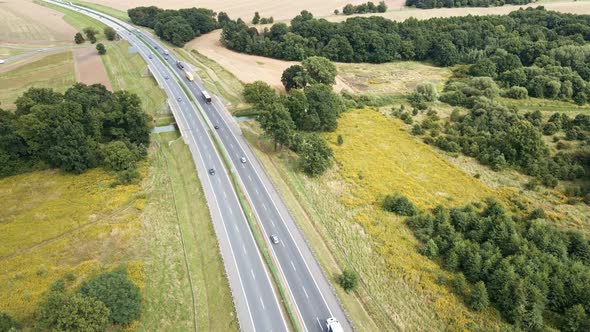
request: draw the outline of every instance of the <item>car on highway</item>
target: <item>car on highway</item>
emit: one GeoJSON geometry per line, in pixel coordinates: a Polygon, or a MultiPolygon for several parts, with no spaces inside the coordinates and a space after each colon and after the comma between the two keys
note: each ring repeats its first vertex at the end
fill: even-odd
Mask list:
{"type": "Polygon", "coordinates": [[[246,163],[247,161],[246,157],[241,157],[240,160],[242,163],[246,163]]]}
{"type": "Polygon", "coordinates": [[[154,48],[156,49],[160,48],[156,45],[154,45],[154,48]]]}
{"type": "Polygon", "coordinates": [[[181,102],[179,101],[181,101],[181,97],[177,97],[177,101],[181,102]]]}
{"type": "Polygon", "coordinates": [[[272,243],[277,244],[280,242],[278,236],[275,234],[274,234],[270,236],[270,238],[272,242],[272,243]]]}
{"type": "Polygon", "coordinates": [[[208,171],[210,175],[214,175],[215,174],[215,170],[212,168],[210,169],[208,170],[210,171],[208,171]]]}
{"type": "Polygon", "coordinates": [[[328,332],[343,332],[343,329],[339,322],[336,318],[332,317],[331,317],[326,320],[326,325],[328,332]]]}
{"type": "Polygon", "coordinates": [[[219,126],[218,125],[214,125],[215,130],[216,129],[219,129],[219,126]]]}
{"type": "Polygon", "coordinates": [[[170,76],[166,75],[163,77],[167,80],[170,78],[168,77],[170,76]]]}
{"type": "Polygon", "coordinates": [[[154,58],[153,57],[153,55],[151,54],[147,57],[150,59],[154,58]]]}

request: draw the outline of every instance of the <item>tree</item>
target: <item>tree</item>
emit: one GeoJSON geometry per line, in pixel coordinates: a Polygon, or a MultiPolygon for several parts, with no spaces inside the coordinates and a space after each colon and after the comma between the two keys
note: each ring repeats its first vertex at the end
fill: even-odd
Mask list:
{"type": "Polygon", "coordinates": [[[260,21],[260,16],[258,12],[255,12],[254,16],[251,22],[253,23],[251,24],[258,24],[260,21]]]}
{"type": "Polygon", "coordinates": [[[110,322],[115,324],[126,325],[139,318],[141,311],[141,295],[137,286],[128,279],[126,269],[118,267],[115,271],[104,273],[94,277],[82,284],[79,291],[84,297],[94,299],[105,304],[110,312],[108,318],[110,322]]]}
{"type": "Polygon", "coordinates": [[[421,248],[420,253],[427,257],[431,259],[433,259],[438,256],[439,253],[439,249],[436,243],[435,243],[433,239],[431,239],[421,248]]]}
{"type": "Polygon", "coordinates": [[[103,55],[106,54],[106,50],[105,46],[101,43],[98,43],[96,46],[96,48],[98,52],[99,55],[103,55]]]}
{"type": "Polygon", "coordinates": [[[353,4],[348,4],[344,6],[342,12],[345,15],[350,15],[354,14],[355,9],[353,4]]]}
{"type": "Polygon", "coordinates": [[[278,145],[289,145],[289,140],[295,127],[290,115],[285,106],[278,102],[275,102],[270,105],[265,106],[265,110],[258,116],[258,120],[262,128],[267,136],[272,138],[274,143],[274,150],[277,151],[278,145]]]}
{"type": "Polygon", "coordinates": [[[304,91],[309,107],[301,122],[302,125],[300,129],[311,131],[334,131],[337,127],[337,119],[340,113],[344,111],[344,104],[341,98],[336,94],[332,90],[328,85],[320,84],[315,84],[305,87],[304,91]]]}
{"type": "Polygon", "coordinates": [[[334,15],[339,15],[340,11],[337,9],[334,10],[334,15]]]}
{"type": "Polygon", "coordinates": [[[136,157],[133,153],[124,142],[120,141],[112,141],[102,147],[102,153],[104,158],[104,162],[107,167],[115,171],[121,171],[135,168],[136,157]]]}
{"type": "Polygon", "coordinates": [[[303,60],[302,64],[309,77],[310,83],[320,83],[324,84],[331,85],[335,84],[335,79],[337,72],[336,66],[328,59],[323,57],[313,56],[303,60]]]}
{"type": "Polygon", "coordinates": [[[565,313],[563,331],[574,332],[587,330],[588,327],[587,316],[586,312],[584,308],[581,304],[577,304],[565,310],[565,313]]]}
{"type": "Polygon", "coordinates": [[[227,13],[223,12],[219,12],[217,16],[218,23],[222,26],[227,23],[231,21],[227,13]]]}
{"type": "Polygon", "coordinates": [[[302,66],[298,65],[292,65],[285,70],[282,75],[281,80],[286,90],[289,91],[294,88],[299,89],[304,88],[307,84],[308,79],[307,74],[305,70],[302,66]]]}
{"type": "Polygon", "coordinates": [[[324,173],[331,165],[332,150],[330,148],[323,137],[315,133],[306,135],[300,154],[301,160],[300,160],[303,171],[310,176],[318,176],[324,173]]]}
{"type": "Polygon", "coordinates": [[[98,31],[91,27],[87,27],[83,29],[83,31],[89,41],[93,44],[97,42],[96,34],[98,34],[98,31]]]}
{"type": "Polygon", "coordinates": [[[384,199],[382,205],[385,210],[391,212],[404,216],[411,216],[416,215],[418,211],[416,207],[409,199],[404,196],[400,194],[396,194],[392,195],[387,195],[384,199]]]}
{"type": "Polygon", "coordinates": [[[117,35],[116,30],[111,27],[105,27],[103,31],[104,34],[107,39],[107,40],[114,41],[117,35]]]}
{"type": "Polygon", "coordinates": [[[172,42],[175,46],[182,47],[187,42],[191,40],[196,36],[195,32],[187,20],[182,16],[175,16],[166,20],[164,23],[160,22],[157,23],[154,28],[156,35],[163,39],[172,42]]]}
{"type": "Polygon", "coordinates": [[[258,105],[267,105],[273,102],[275,98],[275,92],[273,88],[265,82],[261,81],[256,81],[252,83],[245,84],[243,92],[243,95],[247,103],[252,103],[258,105]]]}
{"type": "Polygon", "coordinates": [[[338,135],[337,138],[337,143],[338,145],[342,145],[344,142],[342,135],[338,135]]]}
{"type": "Polygon", "coordinates": [[[482,311],[487,308],[489,304],[489,300],[487,290],[484,281],[478,281],[475,285],[467,301],[470,308],[475,311],[482,311]]]}
{"type": "Polygon", "coordinates": [[[384,1],[380,1],[376,8],[376,11],[380,13],[383,13],[387,11],[387,6],[384,1]]]}
{"type": "Polygon", "coordinates": [[[348,293],[352,292],[356,289],[358,285],[358,281],[359,277],[356,271],[347,268],[343,272],[339,277],[339,282],[342,288],[348,293]]]}
{"type": "Polygon", "coordinates": [[[80,44],[84,43],[85,40],[83,36],[79,31],[77,34],[76,32],[74,39],[76,44],[80,44]]]}
{"type": "Polygon", "coordinates": [[[76,331],[101,332],[105,330],[107,326],[110,310],[100,301],[93,298],[85,297],[74,294],[70,294],[63,292],[49,292],[41,302],[38,309],[36,326],[39,330],[62,331],[76,331]]]}
{"type": "Polygon", "coordinates": [[[19,323],[16,321],[9,315],[3,312],[0,312],[0,331],[8,331],[6,332],[14,331],[18,331],[21,327],[19,323]]]}

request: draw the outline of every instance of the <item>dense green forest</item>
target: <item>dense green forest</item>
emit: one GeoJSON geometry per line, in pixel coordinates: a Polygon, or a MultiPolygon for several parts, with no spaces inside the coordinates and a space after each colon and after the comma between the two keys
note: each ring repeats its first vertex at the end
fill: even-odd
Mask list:
{"type": "Polygon", "coordinates": [[[141,102],[137,95],[125,91],[109,92],[103,85],[97,84],[88,86],[78,82],[63,94],[44,88],[31,88],[16,100],[16,108],[15,112],[0,110],[0,176],[6,176],[26,171],[39,166],[46,165],[79,174],[90,168],[104,166],[118,172],[118,182],[128,182],[139,176],[134,163],[146,157],[150,131],[148,116],[141,110],[141,102]]]}
{"type": "Polygon", "coordinates": [[[421,20],[409,19],[403,22],[396,22],[380,17],[355,17],[340,23],[332,23],[322,19],[315,19],[311,13],[304,11],[291,21],[291,26],[281,23],[274,24],[270,29],[259,31],[239,20],[226,22],[223,26],[222,41],[226,47],[240,52],[290,60],[301,60],[311,56],[323,56],[334,61],[379,63],[397,60],[430,61],[439,66],[452,66],[458,64],[473,64],[472,76],[491,76],[506,86],[520,86],[530,90],[529,95],[548,98],[572,99],[579,104],[585,104],[590,97],[590,44],[590,16],[565,14],[547,11],[540,7],[535,9],[518,10],[507,15],[473,16],[421,20]],[[558,88],[554,81],[560,83],[558,88]]]}
{"type": "MultiPolygon", "coordinates": [[[[166,10],[153,6],[148,7],[138,7],[127,10],[132,23],[154,29],[157,36],[177,46],[181,47],[187,42],[194,38],[218,28],[219,25],[216,19],[216,13],[209,9],[201,8],[193,8],[174,10],[166,10]]],[[[219,14],[220,21],[228,16],[219,14]]]]}
{"type": "Polygon", "coordinates": [[[590,308],[590,244],[581,233],[574,231],[560,231],[546,222],[543,210],[521,211],[515,215],[507,213],[502,205],[490,199],[485,205],[478,203],[461,208],[450,208],[438,207],[429,212],[408,218],[407,223],[422,244],[421,253],[443,265],[447,270],[460,272],[450,284],[471,309],[478,311],[485,310],[489,303],[493,304],[509,322],[524,331],[544,331],[547,324],[565,331],[587,331],[590,326],[587,313],[590,308]]]}
{"type": "Polygon", "coordinates": [[[481,7],[502,6],[506,4],[511,5],[522,5],[537,1],[535,0],[406,0],[406,6],[410,7],[413,6],[417,8],[424,9],[439,8],[443,7],[447,8],[460,7],[481,7]]]}

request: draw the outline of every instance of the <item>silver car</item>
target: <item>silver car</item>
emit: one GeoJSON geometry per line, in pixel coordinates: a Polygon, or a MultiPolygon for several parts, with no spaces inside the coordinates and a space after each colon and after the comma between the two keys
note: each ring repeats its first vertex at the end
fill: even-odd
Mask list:
{"type": "Polygon", "coordinates": [[[272,242],[272,243],[277,244],[280,242],[278,236],[275,234],[274,234],[270,236],[270,238],[272,242]]]}

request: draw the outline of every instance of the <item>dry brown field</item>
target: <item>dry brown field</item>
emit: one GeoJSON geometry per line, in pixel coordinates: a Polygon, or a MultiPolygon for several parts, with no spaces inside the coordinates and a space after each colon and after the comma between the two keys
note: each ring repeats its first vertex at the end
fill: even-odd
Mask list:
{"type": "MultiPolygon", "coordinates": [[[[198,7],[210,8],[217,12],[223,11],[229,14],[233,18],[239,17],[245,20],[251,19],[255,11],[259,12],[261,16],[266,17],[272,16],[277,20],[291,19],[301,11],[305,9],[310,10],[314,15],[321,16],[333,15],[335,9],[342,10],[342,7],[348,3],[357,4],[366,2],[366,0],[302,0],[296,1],[274,0],[244,0],[240,1],[232,0],[166,0],[168,1],[154,0],[85,0],[91,2],[118,9],[125,10],[139,6],[149,6],[154,5],[162,8],[171,9],[198,7]]],[[[390,9],[398,9],[402,7],[406,0],[384,0],[390,9]]]]}
{"type": "Polygon", "coordinates": [[[113,91],[111,83],[109,79],[101,58],[98,54],[95,48],[81,48],[73,51],[74,55],[74,61],[76,76],[76,81],[90,85],[93,84],[103,84],[108,90],[113,91]]]}
{"type": "Polygon", "coordinates": [[[0,44],[22,44],[45,45],[51,45],[67,43],[71,43],[73,35],[76,33],[76,29],[63,20],[63,13],[54,10],[34,3],[30,0],[4,0],[0,2],[0,44]]]}
{"type": "MultiPolygon", "coordinates": [[[[278,90],[282,90],[281,76],[283,71],[290,66],[299,63],[295,61],[288,61],[280,60],[259,56],[249,55],[232,51],[222,46],[219,40],[221,31],[217,30],[196,39],[187,44],[186,48],[193,49],[218,63],[227,70],[233,74],[241,81],[245,83],[250,83],[259,80],[266,82],[278,90]]],[[[354,91],[353,87],[347,84],[338,76],[335,88],[336,92],[345,89],[354,91]]]]}

